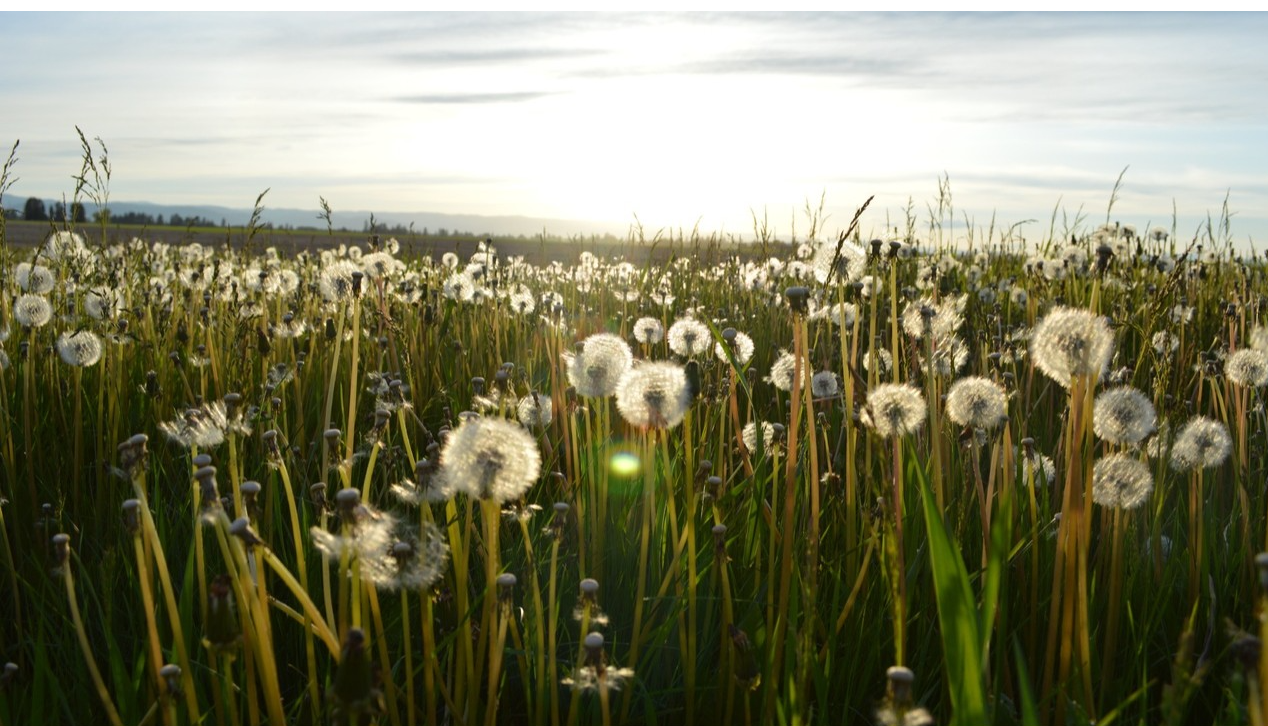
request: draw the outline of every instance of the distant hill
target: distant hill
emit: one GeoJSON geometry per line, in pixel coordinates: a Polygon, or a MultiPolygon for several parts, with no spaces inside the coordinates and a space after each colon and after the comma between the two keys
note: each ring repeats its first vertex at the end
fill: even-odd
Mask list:
{"type": "MultiPolygon", "coordinates": [[[[433,233],[442,228],[450,232],[511,236],[521,235],[530,236],[544,232],[553,237],[564,237],[612,234],[621,238],[628,230],[616,224],[582,220],[541,218],[524,216],[497,216],[450,214],[434,212],[387,212],[373,211],[377,227],[411,226],[420,233],[425,229],[433,233]]],[[[113,214],[137,213],[170,219],[174,213],[186,218],[197,216],[217,224],[223,221],[230,226],[243,226],[249,222],[252,212],[250,208],[234,208],[210,205],[177,205],[142,202],[111,202],[109,206],[113,214]]],[[[326,222],[319,218],[319,209],[270,208],[266,204],[260,222],[282,228],[309,228],[325,230],[326,222]]],[[[371,216],[371,211],[361,210],[343,211],[335,210],[332,215],[333,227],[355,231],[364,230],[371,216]]],[[[22,199],[6,198],[6,207],[21,207],[22,199]]],[[[97,206],[85,201],[85,210],[90,219],[97,210],[97,206]]],[[[51,209],[58,199],[45,199],[46,208],[51,209]]]]}

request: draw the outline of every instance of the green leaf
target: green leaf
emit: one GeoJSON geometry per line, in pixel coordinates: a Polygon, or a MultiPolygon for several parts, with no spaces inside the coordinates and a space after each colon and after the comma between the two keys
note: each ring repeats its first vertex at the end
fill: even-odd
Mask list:
{"type": "Polygon", "coordinates": [[[944,654],[944,672],[948,683],[953,709],[952,724],[978,725],[990,723],[983,677],[983,662],[981,656],[980,622],[968,574],[959,552],[940,515],[922,469],[918,475],[924,516],[927,528],[930,562],[934,579],[941,636],[944,654]]]}

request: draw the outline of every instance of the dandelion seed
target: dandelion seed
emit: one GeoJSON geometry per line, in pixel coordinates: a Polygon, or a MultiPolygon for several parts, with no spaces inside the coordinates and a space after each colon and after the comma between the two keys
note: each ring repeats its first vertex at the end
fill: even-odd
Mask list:
{"type": "Polygon", "coordinates": [[[654,345],[660,342],[664,337],[664,328],[662,324],[658,319],[650,317],[644,317],[637,320],[633,327],[633,334],[636,341],[641,344],[646,345],[654,345]]]}
{"type": "Polygon", "coordinates": [[[508,304],[511,310],[517,314],[523,316],[531,315],[536,310],[536,301],[531,291],[525,285],[515,285],[508,296],[508,304]]]}
{"type": "Polygon", "coordinates": [[[692,398],[685,369],[673,363],[658,362],[639,365],[629,368],[620,381],[615,392],[617,409],[628,423],[639,428],[673,428],[681,422],[690,406],[692,398]]]}
{"type": "Polygon", "coordinates": [[[857,307],[851,303],[841,302],[819,308],[809,316],[809,320],[821,320],[848,332],[854,324],[857,314],[857,307]]]}
{"type": "Polygon", "coordinates": [[[928,352],[922,352],[919,359],[921,370],[927,374],[947,377],[956,375],[964,366],[968,358],[968,348],[956,334],[945,338],[935,338],[931,357],[928,352]]]}
{"type": "Polygon", "coordinates": [[[56,282],[56,277],[50,269],[41,265],[24,262],[18,264],[15,269],[14,274],[19,287],[23,292],[42,295],[52,291],[56,282]]]}
{"type": "Polygon", "coordinates": [[[1093,430],[1097,436],[1113,444],[1137,445],[1156,429],[1156,413],[1153,405],[1145,394],[1133,387],[1121,387],[1105,391],[1095,398],[1093,417],[1093,430]]]}
{"type": "Polygon", "coordinates": [[[323,267],[318,279],[318,289],[324,300],[329,303],[337,303],[352,297],[354,284],[353,273],[360,273],[361,269],[355,262],[348,260],[339,260],[323,267]]]}
{"type": "Polygon", "coordinates": [[[815,279],[820,283],[824,283],[831,279],[833,283],[848,283],[859,279],[865,274],[867,265],[867,253],[863,248],[845,240],[820,242],[816,247],[811,265],[815,279]]]}
{"type": "Polygon", "coordinates": [[[520,422],[525,426],[531,429],[548,427],[553,418],[553,404],[550,397],[534,392],[519,401],[517,408],[517,415],[520,422]]]}
{"type": "MultiPolygon", "coordinates": [[[[1154,334],[1151,339],[1151,346],[1157,354],[1165,359],[1169,359],[1172,354],[1179,348],[1179,337],[1168,331],[1161,331],[1154,334]]],[[[1264,343],[1268,343],[1267,338],[1264,343]]]]}
{"type": "Polygon", "coordinates": [[[91,258],[91,253],[88,249],[82,236],[75,232],[58,230],[50,234],[41,245],[37,255],[53,262],[75,261],[85,261],[91,258]]]}
{"type": "Polygon", "coordinates": [[[836,375],[829,371],[821,371],[814,374],[811,380],[811,389],[813,398],[817,400],[822,400],[836,398],[840,392],[838,380],[836,375]]]}
{"type": "Polygon", "coordinates": [[[704,324],[692,318],[684,318],[675,322],[668,330],[667,337],[670,349],[677,354],[684,357],[690,357],[702,354],[709,350],[712,337],[708,327],[704,324]]]}
{"type": "Polygon", "coordinates": [[[912,386],[904,384],[881,384],[871,391],[867,398],[867,406],[863,412],[863,422],[883,438],[906,435],[917,431],[924,425],[926,418],[926,410],[924,397],[919,390],[912,386]]]}
{"type": "Polygon", "coordinates": [[[862,363],[864,371],[871,373],[871,368],[873,364],[877,364],[877,372],[878,376],[883,376],[888,374],[892,368],[892,356],[888,350],[882,348],[880,349],[871,349],[864,355],[862,363]]]}
{"type": "Polygon", "coordinates": [[[1268,353],[1253,348],[1239,350],[1230,355],[1225,364],[1225,373],[1231,382],[1240,386],[1257,388],[1268,384],[1268,353]]]}
{"type": "Polygon", "coordinates": [[[612,691],[620,690],[635,673],[632,668],[616,668],[609,663],[604,650],[604,637],[599,633],[589,633],[583,641],[585,655],[583,663],[574,670],[571,676],[561,679],[561,684],[573,690],[583,692],[595,692],[601,689],[612,691]]]}
{"type": "Polygon", "coordinates": [[[728,328],[722,334],[723,340],[715,345],[714,350],[715,356],[724,363],[729,365],[731,360],[728,356],[728,351],[733,356],[736,365],[742,367],[747,365],[755,352],[755,346],[750,336],[744,333],[728,328]]]}
{"type": "Polygon", "coordinates": [[[27,294],[21,296],[14,302],[12,314],[16,322],[26,328],[37,328],[45,325],[52,320],[52,306],[46,298],[38,295],[27,294]]]}
{"type": "MultiPolygon", "coordinates": [[[[750,422],[743,427],[741,434],[741,438],[745,447],[749,452],[753,452],[757,450],[757,430],[758,424],[755,422],[750,422]]],[[[771,448],[775,434],[775,428],[771,423],[765,422],[761,423],[763,449],[768,450],[771,448]]]]}
{"type": "Polygon", "coordinates": [[[534,438],[519,425],[498,418],[482,418],[467,421],[449,433],[440,452],[440,475],[443,487],[478,498],[493,500],[500,504],[521,498],[540,477],[541,457],[534,438]]]}
{"type": "Polygon", "coordinates": [[[212,449],[224,442],[226,435],[249,436],[251,431],[250,424],[245,420],[243,412],[237,408],[230,414],[224,402],[216,401],[201,407],[186,410],[182,417],[174,421],[159,423],[158,428],[169,440],[186,448],[196,447],[201,450],[212,449]]]}
{"type": "Polygon", "coordinates": [[[1045,374],[1064,387],[1069,389],[1075,377],[1096,377],[1107,369],[1114,350],[1114,338],[1106,319],[1086,310],[1058,307],[1045,316],[1034,330],[1030,348],[1036,365],[1045,374]]]}
{"type": "Polygon", "coordinates": [[[382,582],[375,583],[388,590],[424,591],[430,589],[442,577],[448,566],[450,550],[440,530],[430,522],[426,522],[418,536],[407,536],[390,547],[391,567],[382,582]]]}
{"type": "Polygon", "coordinates": [[[1222,423],[1206,417],[1200,416],[1192,419],[1178,433],[1172,447],[1170,463],[1173,469],[1179,471],[1188,471],[1203,468],[1211,468],[1221,465],[1231,452],[1231,440],[1226,426],[1222,423]]]}
{"type": "Polygon", "coordinates": [[[938,341],[954,336],[963,324],[967,295],[947,298],[940,303],[935,304],[930,297],[908,303],[901,317],[904,330],[909,336],[917,340],[922,339],[927,335],[932,335],[938,341]]]}
{"type": "Polygon", "coordinates": [[[1007,397],[1003,389],[995,382],[983,377],[968,377],[956,381],[949,389],[946,400],[946,411],[949,418],[957,424],[983,430],[995,429],[1005,418],[1007,413],[1007,397]]]}
{"type": "Polygon", "coordinates": [[[1256,325],[1253,329],[1249,339],[1251,348],[1268,353],[1268,327],[1256,325]]]}
{"type": "Polygon", "coordinates": [[[1056,471],[1055,464],[1052,458],[1027,447],[1022,447],[1021,451],[1015,452],[1022,467],[1021,474],[1023,482],[1031,482],[1033,486],[1052,486],[1056,480],[1056,471]]]}
{"type": "MultiPolygon", "coordinates": [[[[790,392],[793,386],[797,363],[796,359],[792,353],[787,351],[782,351],[774,363],[766,380],[778,389],[783,391],[790,392]]],[[[810,376],[808,363],[803,356],[800,365],[804,386],[809,380],[810,376]]]]}
{"type": "Polygon", "coordinates": [[[1094,501],[1103,506],[1129,510],[1134,509],[1144,503],[1153,488],[1153,479],[1148,467],[1142,462],[1128,454],[1118,453],[1105,457],[1096,463],[1093,470],[1092,493],[1094,501]]]}
{"type": "Polygon", "coordinates": [[[632,363],[633,358],[629,346],[619,337],[605,332],[589,336],[583,343],[579,354],[565,353],[563,357],[570,383],[581,397],[602,397],[614,394],[621,378],[632,363]]]}
{"type": "Polygon", "coordinates": [[[76,367],[88,367],[97,363],[101,357],[102,351],[101,341],[94,333],[85,330],[74,332],[63,332],[57,341],[56,346],[59,356],[68,365],[76,367]]]}

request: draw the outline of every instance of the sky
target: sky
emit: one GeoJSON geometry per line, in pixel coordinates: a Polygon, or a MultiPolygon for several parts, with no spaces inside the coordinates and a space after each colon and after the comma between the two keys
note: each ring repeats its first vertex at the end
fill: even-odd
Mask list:
{"type": "Polygon", "coordinates": [[[476,13],[364,14],[52,14],[0,13],[8,62],[0,67],[0,146],[21,142],[6,207],[32,196],[59,198],[72,193],[82,154],[75,126],[109,148],[112,200],[249,207],[266,187],[268,207],[316,209],[322,196],[337,210],[418,211],[594,220],[623,235],[636,220],[645,230],[684,229],[752,237],[755,215],[782,236],[807,233],[807,207],[825,206],[827,233],[846,227],[862,201],[876,197],[862,223],[865,236],[884,236],[913,212],[925,230],[941,184],[949,189],[959,236],[969,221],[980,235],[991,222],[1036,240],[1081,220],[1087,229],[1105,221],[1115,182],[1125,169],[1110,218],[1127,224],[1173,226],[1185,240],[1228,202],[1235,241],[1260,247],[1268,235],[1268,53],[1261,52],[1268,16],[1251,14],[476,13]]]}

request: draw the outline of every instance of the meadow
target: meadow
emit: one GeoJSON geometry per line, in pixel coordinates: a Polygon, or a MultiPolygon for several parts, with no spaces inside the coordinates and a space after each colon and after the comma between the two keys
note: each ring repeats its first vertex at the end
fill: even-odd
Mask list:
{"type": "MultiPolygon", "coordinates": [[[[0,723],[207,724],[829,724],[1265,724],[1268,656],[1261,647],[1268,576],[1267,432],[1262,393],[1268,379],[1264,260],[1235,251],[1226,217],[1193,235],[1114,223],[1072,219],[1027,241],[1014,227],[951,237],[949,199],[878,240],[849,224],[832,233],[811,209],[801,239],[731,250],[713,240],[670,238],[666,263],[557,248],[557,259],[527,261],[486,244],[434,254],[380,237],[303,252],[266,246],[245,229],[243,245],[123,239],[103,227],[51,228],[34,250],[0,244],[0,682],[0,723]]],[[[631,251],[661,241],[631,238],[631,251]]]]}

